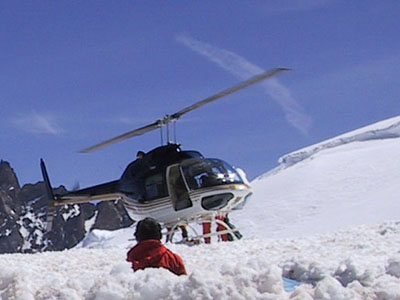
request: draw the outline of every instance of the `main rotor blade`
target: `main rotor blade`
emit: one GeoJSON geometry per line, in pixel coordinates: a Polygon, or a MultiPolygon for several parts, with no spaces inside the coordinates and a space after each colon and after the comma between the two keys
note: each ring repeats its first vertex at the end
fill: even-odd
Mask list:
{"type": "Polygon", "coordinates": [[[130,131],[118,136],[95,145],[79,151],[79,152],[83,153],[87,153],[95,151],[103,148],[110,145],[120,142],[124,140],[132,137],[141,135],[155,129],[167,124],[172,121],[179,119],[182,115],[202,106],[206,104],[217,100],[238,91],[261,81],[272,77],[282,72],[291,70],[284,68],[276,68],[255,76],[232,87],[207,98],[181,110],[174,114],[165,116],[163,120],[158,120],[153,123],[137,129],[130,131]]]}
{"type": "Polygon", "coordinates": [[[189,112],[204,105],[222,98],[226,96],[236,92],[249,86],[264,80],[272,77],[280,73],[285,71],[289,71],[291,69],[283,68],[276,68],[255,76],[234,86],[216,94],[198,102],[186,108],[185,108],[170,116],[171,120],[180,118],[184,114],[189,112]]]}
{"type": "Polygon", "coordinates": [[[102,149],[103,148],[110,145],[120,142],[126,139],[146,133],[149,131],[153,130],[162,126],[162,122],[163,121],[159,120],[158,121],[135,130],[127,132],[123,134],[95,145],[79,151],[81,153],[87,153],[102,149]]]}

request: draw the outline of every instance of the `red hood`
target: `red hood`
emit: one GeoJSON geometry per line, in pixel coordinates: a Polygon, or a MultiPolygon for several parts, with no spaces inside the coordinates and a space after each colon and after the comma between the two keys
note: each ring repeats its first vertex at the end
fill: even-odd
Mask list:
{"type": "Polygon", "coordinates": [[[146,240],[139,243],[133,248],[129,251],[128,256],[128,261],[131,261],[135,270],[138,269],[142,269],[146,267],[151,266],[158,265],[162,257],[167,250],[162,244],[160,240],[156,240],[152,239],[153,240],[146,240]]]}
{"type": "Polygon", "coordinates": [[[169,250],[162,244],[160,240],[153,240],[147,240],[140,242],[128,252],[127,257],[127,261],[132,262],[132,267],[135,271],[140,269],[144,269],[148,267],[161,268],[159,267],[165,268],[177,275],[182,275],[187,274],[183,261],[180,256],[174,253],[169,250]]]}

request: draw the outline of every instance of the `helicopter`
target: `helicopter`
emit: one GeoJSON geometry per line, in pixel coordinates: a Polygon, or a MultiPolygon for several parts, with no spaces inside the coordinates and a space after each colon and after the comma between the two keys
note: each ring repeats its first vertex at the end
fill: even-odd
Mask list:
{"type": "Polygon", "coordinates": [[[128,165],[120,178],[116,180],[85,188],[60,194],[54,194],[43,158],[40,162],[41,169],[46,188],[47,197],[51,199],[47,215],[47,231],[51,231],[56,206],[104,201],[121,201],[130,217],[137,221],[147,217],[153,217],[165,227],[170,240],[179,227],[196,223],[215,222],[222,225],[225,229],[217,233],[197,234],[196,229],[192,228],[195,233],[194,239],[229,233],[239,230],[231,227],[217,216],[227,214],[233,210],[242,208],[249,200],[252,194],[251,186],[245,177],[244,173],[222,160],[215,158],[205,158],[199,151],[191,150],[182,150],[179,144],[170,141],[170,126],[187,113],[204,105],[215,101],[250,86],[289,70],[285,68],[277,68],[259,74],[203,100],[197,102],[173,114],[169,115],[150,124],[125,133],[79,151],[83,153],[90,153],[111,145],[146,133],[159,128],[163,137],[162,129],[166,127],[167,144],[159,146],[146,153],[141,152],[139,157],[128,165]]]}

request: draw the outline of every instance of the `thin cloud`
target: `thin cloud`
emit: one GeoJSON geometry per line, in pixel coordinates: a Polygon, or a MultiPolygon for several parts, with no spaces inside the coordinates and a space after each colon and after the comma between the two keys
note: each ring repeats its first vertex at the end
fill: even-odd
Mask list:
{"type": "Polygon", "coordinates": [[[56,123],[55,117],[50,115],[39,114],[34,112],[27,114],[23,115],[21,114],[11,120],[13,124],[23,131],[35,134],[49,134],[56,135],[60,134],[64,132],[56,123]]]}
{"type": "MultiPolygon", "coordinates": [[[[259,74],[265,71],[265,70],[242,57],[234,53],[194,39],[186,35],[180,35],[176,37],[177,41],[194,51],[202,55],[222,68],[241,79],[247,79],[252,76],[259,74]]],[[[285,115],[287,122],[301,132],[302,134],[307,135],[312,125],[312,120],[310,116],[305,113],[302,107],[294,98],[291,94],[290,90],[280,83],[274,78],[273,78],[261,83],[265,92],[275,101],[280,105],[285,115]]]]}

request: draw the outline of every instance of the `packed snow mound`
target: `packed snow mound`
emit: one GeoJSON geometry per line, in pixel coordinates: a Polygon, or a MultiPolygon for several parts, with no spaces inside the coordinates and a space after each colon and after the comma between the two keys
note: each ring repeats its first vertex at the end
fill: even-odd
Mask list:
{"type": "Polygon", "coordinates": [[[252,182],[254,192],[251,200],[243,210],[232,214],[232,221],[241,229],[245,236],[260,237],[292,237],[334,231],[348,226],[380,222],[388,220],[395,220],[399,218],[400,202],[398,197],[400,186],[400,145],[399,141],[400,133],[400,117],[396,117],[360,129],[286,155],[281,160],[281,166],[261,176],[252,182]]]}
{"type": "Polygon", "coordinates": [[[132,230],[127,230],[125,227],[124,229],[114,230],[115,231],[100,230],[96,229],[91,231],[75,248],[115,248],[119,246],[124,247],[126,242],[133,238],[132,230]]]}
{"type": "Polygon", "coordinates": [[[87,241],[86,248],[68,250],[60,252],[48,252],[32,254],[13,254],[0,256],[0,299],[25,299],[29,300],[62,299],[69,300],[96,299],[100,300],[163,299],[264,299],[268,300],[309,299],[361,300],[370,299],[400,299],[400,259],[398,248],[400,241],[400,222],[386,222],[381,224],[362,226],[334,233],[287,239],[244,239],[236,242],[226,243],[204,244],[192,247],[168,244],[169,248],[183,257],[189,276],[177,276],[165,269],[145,269],[134,273],[125,259],[127,250],[135,243],[121,238],[134,228],[101,235],[102,243],[97,240],[87,241]],[[282,275],[301,281],[302,283],[295,291],[285,292],[282,275]],[[115,240],[120,238],[121,244],[115,244],[115,240]]]}

